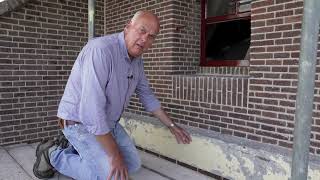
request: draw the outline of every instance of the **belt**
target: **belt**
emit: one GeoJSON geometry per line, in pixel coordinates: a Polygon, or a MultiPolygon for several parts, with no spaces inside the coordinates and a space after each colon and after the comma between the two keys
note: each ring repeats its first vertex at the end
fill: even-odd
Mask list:
{"type": "Polygon", "coordinates": [[[68,126],[73,125],[80,124],[82,123],[78,122],[70,120],[65,120],[61,118],[59,118],[58,120],[58,124],[62,130],[63,128],[64,130],[65,126],[68,126]]]}

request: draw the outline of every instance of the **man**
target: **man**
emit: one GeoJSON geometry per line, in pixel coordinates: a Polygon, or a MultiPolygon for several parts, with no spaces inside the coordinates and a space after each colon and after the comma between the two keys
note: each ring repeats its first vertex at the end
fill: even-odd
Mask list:
{"type": "Polygon", "coordinates": [[[127,134],[118,122],[122,113],[127,106],[131,95],[136,92],[145,109],[161,120],[163,124],[167,126],[175,137],[178,143],[187,144],[191,142],[191,137],[186,131],[174,123],[163,110],[159,102],[155,97],[149,86],[144,73],[141,55],[150,48],[155,39],[160,27],[158,17],[149,11],[138,11],[128,23],[125,27],[123,32],[90,40],[87,44],[81,51],[78,56],[73,67],[58,109],[58,116],[60,119],[60,124],[63,128],[63,133],[71,145],[62,147],[64,140],[46,141],[40,143],[36,151],[37,160],[34,166],[34,174],[39,178],[45,178],[52,177],[54,173],[54,169],[65,175],[77,179],[89,180],[98,179],[109,180],[114,179],[125,180],[129,178],[128,174],[136,171],[140,168],[141,164],[139,156],[134,144],[127,134]]]}

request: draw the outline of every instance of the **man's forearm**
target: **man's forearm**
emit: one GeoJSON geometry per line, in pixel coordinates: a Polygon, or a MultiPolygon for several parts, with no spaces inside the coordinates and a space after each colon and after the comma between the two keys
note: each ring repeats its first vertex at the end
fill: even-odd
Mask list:
{"type": "Polygon", "coordinates": [[[156,117],[161,120],[162,123],[169,127],[170,127],[170,126],[173,122],[162,108],[160,108],[156,110],[151,113],[156,117]]]}
{"type": "Polygon", "coordinates": [[[113,157],[121,153],[120,152],[120,151],[118,146],[116,142],[111,133],[110,131],[110,133],[103,135],[96,135],[96,138],[97,140],[102,146],[106,152],[110,157],[113,157]]]}

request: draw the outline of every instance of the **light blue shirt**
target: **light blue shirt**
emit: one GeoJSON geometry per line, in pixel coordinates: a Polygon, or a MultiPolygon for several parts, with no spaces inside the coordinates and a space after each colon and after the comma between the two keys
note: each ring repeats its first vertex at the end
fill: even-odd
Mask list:
{"type": "Polygon", "coordinates": [[[90,133],[97,135],[102,135],[111,131],[119,119],[122,113],[129,103],[130,98],[135,91],[141,102],[147,111],[151,112],[160,108],[160,103],[156,98],[150,88],[144,73],[143,62],[140,57],[130,60],[124,40],[124,32],[119,33],[92,39],[84,47],[79,54],[74,64],[63,95],[58,108],[58,112],[57,116],[63,119],[77,121],[85,125],[90,133]]]}

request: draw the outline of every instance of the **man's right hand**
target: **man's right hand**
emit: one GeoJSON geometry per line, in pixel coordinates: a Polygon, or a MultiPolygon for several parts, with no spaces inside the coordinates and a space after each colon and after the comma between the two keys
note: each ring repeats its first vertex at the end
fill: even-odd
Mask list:
{"type": "Polygon", "coordinates": [[[96,135],[96,138],[97,140],[102,146],[105,150],[109,158],[109,162],[106,162],[110,164],[109,174],[107,178],[107,180],[127,180],[129,176],[128,175],[128,170],[125,163],[123,159],[123,157],[116,142],[111,133],[107,133],[109,134],[101,135],[96,135]]]}
{"type": "Polygon", "coordinates": [[[108,177],[107,180],[111,180],[113,176],[115,178],[112,180],[128,180],[128,171],[121,154],[122,153],[118,152],[110,158],[110,172],[108,177]]]}

